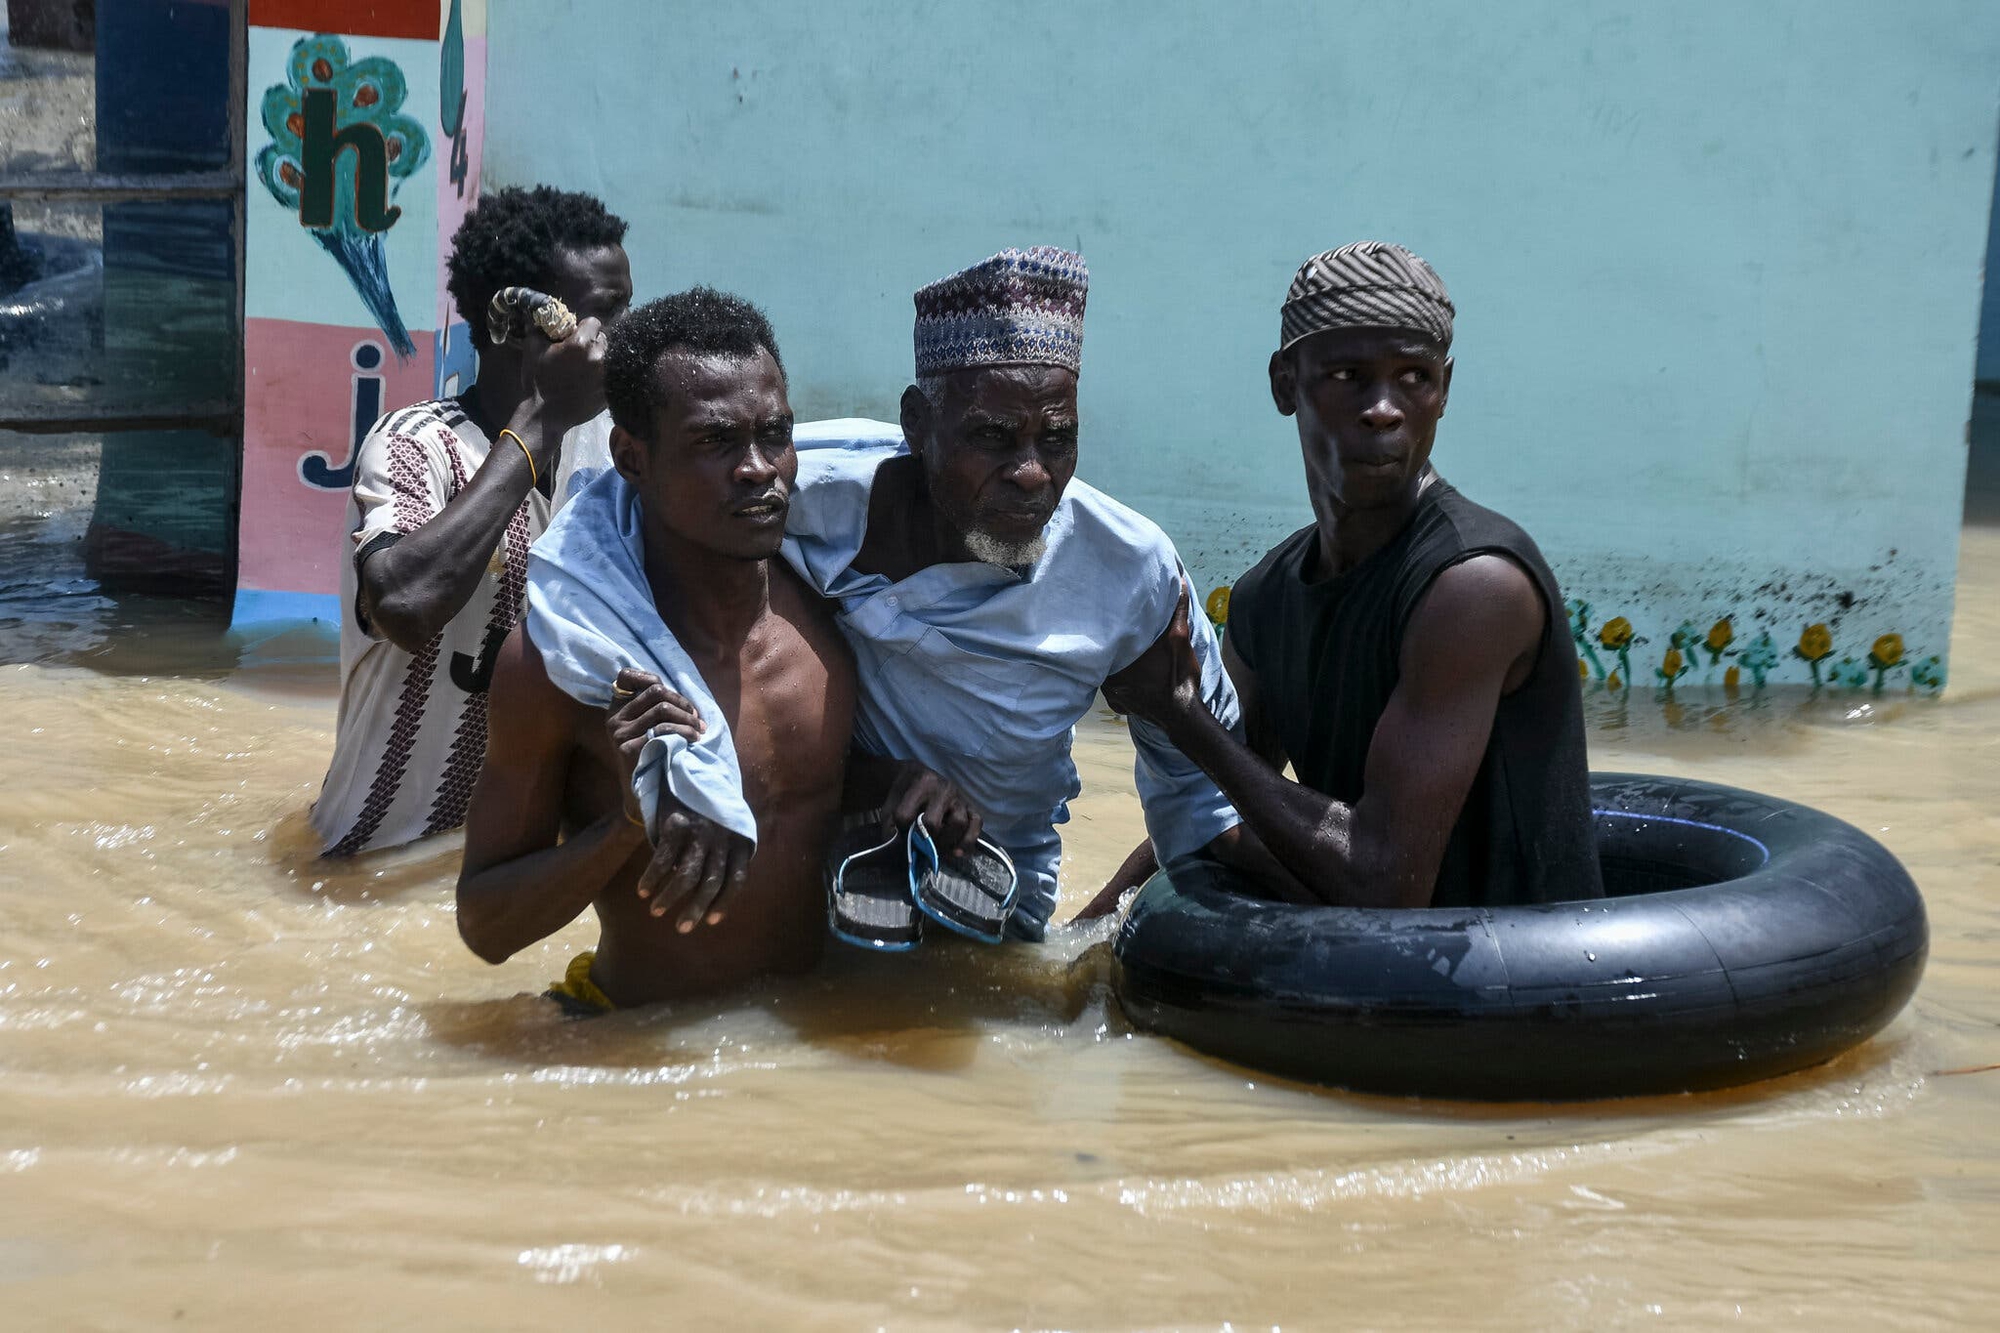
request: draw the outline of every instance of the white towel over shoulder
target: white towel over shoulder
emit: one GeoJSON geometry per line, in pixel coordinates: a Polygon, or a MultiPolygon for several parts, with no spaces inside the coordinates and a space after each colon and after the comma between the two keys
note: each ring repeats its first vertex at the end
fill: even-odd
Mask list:
{"type": "Polygon", "coordinates": [[[615,471],[607,471],[588,484],[562,510],[530,551],[527,579],[527,631],[552,681],[568,695],[591,707],[609,707],[617,674],[627,666],[653,674],[694,703],[706,729],[692,744],[674,734],[652,736],[643,749],[632,781],[651,833],[657,834],[662,789],[691,811],[756,842],[756,821],[744,798],[741,771],[728,724],[707,685],[660,616],[644,568],[640,508],[636,491],[615,471]]]}

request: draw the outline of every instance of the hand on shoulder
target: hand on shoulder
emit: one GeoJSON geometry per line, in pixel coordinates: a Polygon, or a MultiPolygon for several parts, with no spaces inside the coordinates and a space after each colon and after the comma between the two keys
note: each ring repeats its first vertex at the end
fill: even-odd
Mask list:
{"type": "Polygon", "coordinates": [[[1170,623],[1138,659],[1107,678],[1102,687],[1107,704],[1120,713],[1135,715],[1164,726],[1188,710],[1201,706],[1201,667],[1193,643],[1189,588],[1183,580],[1170,623]]]}

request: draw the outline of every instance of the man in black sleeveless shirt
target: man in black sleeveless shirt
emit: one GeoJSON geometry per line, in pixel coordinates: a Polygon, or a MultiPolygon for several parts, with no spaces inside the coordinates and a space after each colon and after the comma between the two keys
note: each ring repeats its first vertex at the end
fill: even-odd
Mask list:
{"type": "Polygon", "coordinates": [[[1249,745],[1237,741],[1200,706],[1184,600],[1174,623],[1148,653],[1104,687],[1112,706],[1155,720],[1212,777],[1289,875],[1269,885],[1275,897],[1355,906],[1496,905],[1601,897],[1602,887],[1593,839],[1577,663],[1557,583],[1533,541],[1517,525],[1459,495],[1429,464],[1451,380],[1452,305],[1432,268],[1402,247],[1366,241],[1317,256],[1300,268],[1283,307],[1281,347],[1270,359],[1270,384],[1279,413],[1296,418],[1315,521],[1280,544],[1234,587],[1223,654],[1241,700],[1249,745]]]}

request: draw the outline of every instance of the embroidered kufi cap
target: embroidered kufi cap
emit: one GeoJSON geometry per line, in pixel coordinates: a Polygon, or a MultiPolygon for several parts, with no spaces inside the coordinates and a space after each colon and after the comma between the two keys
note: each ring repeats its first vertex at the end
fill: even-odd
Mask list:
{"type": "Polygon", "coordinates": [[[1027,249],[1009,249],[922,288],[915,293],[915,373],[920,378],[982,366],[1046,364],[1078,372],[1089,271],[1081,254],[1049,246],[1027,249]]]}

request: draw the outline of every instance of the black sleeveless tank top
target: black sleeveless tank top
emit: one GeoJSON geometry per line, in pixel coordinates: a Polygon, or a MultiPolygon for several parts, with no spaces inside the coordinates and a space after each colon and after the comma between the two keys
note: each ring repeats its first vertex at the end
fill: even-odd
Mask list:
{"type": "Polygon", "coordinates": [[[1309,526],[1287,538],[1234,586],[1226,633],[1236,653],[1256,673],[1262,709],[1303,784],[1346,804],[1362,796],[1365,762],[1375,728],[1398,681],[1404,627],[1437,576],[1450,566],[1482,554],[1503,554],[1528,573],[1541,593],[1547,621],[1539,654],[1525,683],[1500,700],[1486,753],[1449,840],[1432,903],[1438,906],[1522,904],[1603,896],[1592,826],[1577,660],[1558,584],[1532,539],[1522,529],[1437,480],[1423,492],[1409,524],[1387,545],[1339,576],[1310,583],[1304,575],[1316,560],[1317,527],[1309,526]]]}

